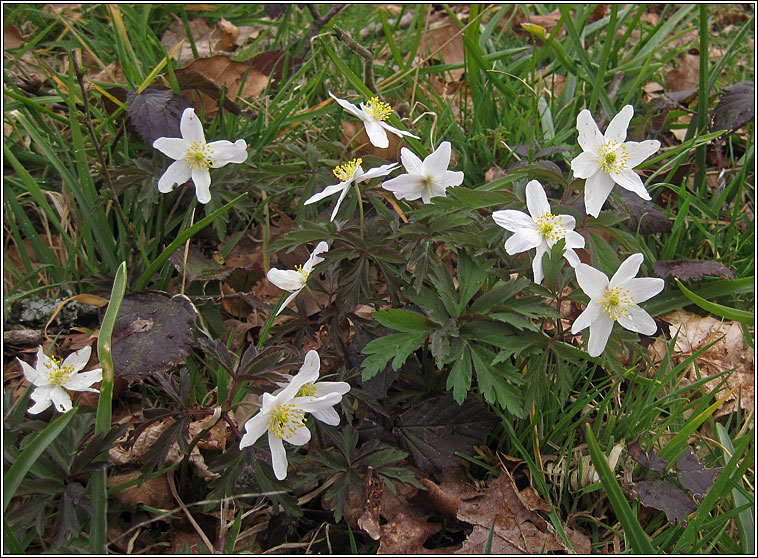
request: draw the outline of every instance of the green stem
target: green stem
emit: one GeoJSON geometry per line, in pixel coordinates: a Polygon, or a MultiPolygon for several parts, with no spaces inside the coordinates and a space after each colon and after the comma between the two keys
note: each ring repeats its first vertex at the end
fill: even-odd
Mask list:
{"type": "Polygon", "coordinates": [[[256,347],[261,348],[263,345],[269,330],[270,329],[277,314],[286,297],[289,295],[289,291],[284,291],[281,296],[274,310],[265,325],[258,342],[256,347]]]}
{"type": "Polygon", "coordinates": [[[362,205],[361,193],[357,182],[354,182],[353,184],[357,193],[358,199],[358,204],[360,220],[360,234],[362,239],[364,239],[364,213],[362,205]]]}

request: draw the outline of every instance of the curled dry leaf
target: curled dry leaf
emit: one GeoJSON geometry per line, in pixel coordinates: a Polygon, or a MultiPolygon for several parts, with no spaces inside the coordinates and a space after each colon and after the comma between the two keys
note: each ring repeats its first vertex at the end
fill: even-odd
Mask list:
{"type": "MultiPolygon", "coordinates": [[[[439,60],[444,64],[462,64],[464,60],[464,51],[461,27],[449,17],[445,18],[431,24],[428,30],[422,37],[417,50],[418,56],[416,62],[420,62],[436,52],[430,60],[439,60]]],[[[454,82],[459,81],[465,72],[465,67],[450,70],[444,75],[448,76],[448,81],[454,82]]]]}
{"type": "MultiPolygon", "coordinates": [[[[249,40],[256,37],[262,28],[251,26],[236,26],[224,19],[214,26],[210,26],[201,18],[189,21],[189,28],[194,40],[199,57],[207,57],[220,52],[228,52],[232,51],[249,40]]],[[[182,39],[184,42],[175,56],[181,65],[185,65],[195,59],[193,51],[183,23],[178,17],[171,23],[161,39],[161,42],[169,53],[182,39]]]]}
{"type": "Polygon", "coordinates": [[[412,554],[426,554],[449,553],[451,549],[428,549],[423,546],[427,539],[441,530],[442,526],[440,523],[431,523],[399,512],[391,521],[381,527],[381,541],[377,554],[391,554],[395,555],[412,554]]]}
{"type": "MultiPolygon", "coordinates": [[[[697,368],[693,363],[685,372],[682,381],[684,385],[726,370],[735,369],[727,378],[727,389],[738,388],[716,412],[716,417],[731,413],[739,403],[742,409],[752,410],[754,406],[754,349],[744,346],[744,337],[741,325],[737,322],[722,320],[709,316],[704,317],[681,310],[679,310],[660,318],[669,324],[668,331],[672,338],[678,333],[672,356],[673,363],[678,364],[707,344],[716,341],[716,343],[700,355],[696,360],[697,368]]],[[[666,355],[666,343],[662,340],[658,340],[648,348],[651,355],[661,359],[666,355]]],[[[713,391],[723,378],[718,378],[705,383],[705,389],[713,391]]]]}

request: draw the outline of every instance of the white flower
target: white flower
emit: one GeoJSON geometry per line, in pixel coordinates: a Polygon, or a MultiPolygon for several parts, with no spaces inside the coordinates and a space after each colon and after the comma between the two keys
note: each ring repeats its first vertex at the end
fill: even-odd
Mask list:
{"type": "Polygon", "coordinates": [[[575,226],[575,220],[573,216],[552,214],[546,195],[540,183],[536,180],[531,180],[526,187],[526,200],[529,214],[514,210],[501,210],[493,212],[492,217],[498,225],[514,233],[505,243],[506,252],[510,255],[537,248],[532,264],[535,282],[540,284],[543,278],[542,257],[545,252],[549,252],[558,240],[565,239],[565,250],[563,255],[573,268],[581,262],[573,249],[585,247],[584,238],[573,230],[575,226]]]}
{"type": "Polygon", "coordinates": [[[291,293],[277,311],[277,316],[291,302],[304,287],[309,276],[312,271],[314,266],[325,259],[318,254],[328,251],[328,246],[326,242],[320,241],[304,265],[298,266],[293,270],[280,270],[276,268],[271,268],[267,275],[268,280],[276,286],[291,293]]]}
{"type": "Polygon", "coordinates": [[[65,390],[99,392],[90,385],[102,380],[102,372],[100,368],[84,372],[79,372],[88,363],[91,352],[91,347],[86,347],[69,355],[62,363],[44,354],[42,346],[37,350],[37,359],[35,369],[19,358],[26,379],[36,387],[30,396],[36,403],[27,411],[32,414],[37,414],[47,409],[52,403],[59,412],[66,412],[72,408],[71,398],[65,390]]]}
{"type": "Polygon", "coordinates": [[[599,356],[605,347],[613,326],[614,321],[618,321],[621,326],[632,331],[648,335],[654,334],[657,328],[653,319],[637,304],[652,298],[664,288],[664,279],[654,278],[635,278],[643,259],[643,255],[638,253],[630,256],[622,263],[610,281],[605,274],[588,265],[581,263],[576,267],[576,276],[580,287],[591,299],[587,307],[572,325],[571,332],[575,334],[589,326],[590,330],[588,346],[588,354],[593,357],[599,356]]]}
{"type": "Polygon", "coordinates": [[[362,158],[357,158],[335,168],[333,172],[340,181],[339,184],[328,186],[322,191],[312,196],[304,202],[304,205],[308,205],[334,194],[340,191],[340,195],[334,208],[331,215],[330,221],[333,221],[341,204],[353,182],[359,182],[386,175],[399,166],[397,163],[377,167],[364,172],[361,166],[362,158]]]}
{"type": "Polygon", "coordinates": [[[575,177],[586,179],[585,188],[585,206],[588,214],[597,217],[615,182],[646,200],[651,199],[640,178],[632,169],[660,149],[660,142],[656,140],[648,140],[641,142],[625,142],[628,126],[633,114],[632,105],[626,105],[610,122],[604,135],[600,132],[589,111],[585,109],[580,112],[577,119],[578,141],[583,150],[581,154],[572,160],[571,165],[575,177]]]}
{"type": "Polygon", "coordinates": [[[409,136],[418,139],[420,138],[406,131],[400,130],[384,122],[393,112],[389,104],[380,101],[378,97],[374,97],[369,100],[366,105],[360,102],[360,108],[345,100],[338,98],[329,91],[329,95],[336,101],[346,110],[363,121],[367,135],[374,146],[380,148],[388,148],[389,142],[385,130],[390,132],[398,136],[409,136]]]}
{"type": "Polygon", "coordinates": [[[444,140],[436,150],[425,158],[423,162],[407,148],[401,148],[401,159],[407,173],[382,183],[382,187],[394,193],[395,197],[399,199],[414,200],[421,198],[425,204],[430,203],[430,198],[437,196],[445,197],[447,187],[461,185],[465,174],[461,171],[447,171],[451,156],[451,147],[450,142],[444,140]]]}
{"type": "Polygon", "coordinates": [[[312,435],[306,425],[305,412],[313,413],[314,417],[331,425],[337,425],[340,417],[332,407],[340,402],[342,395],[349,390],[349,385],[343,382],[315,382],[318,377],[320,365],[318,353],[312,350],[307,353],[302,367],[285,388],[274,394],[264,393],[260,411],[245,423],[245,433],[240,442],[240,449],[252,445],[267,431],[274,473],[277,479],[281,480],[285,478],[287,473],[287,457],[283,444],[283,440],[297,446],[305,445],[312,435]]]}
{"type": "Polygon", "coordinates": [[[191,178],[196,188],[196,195],[199,202],[205,204],[211,200],[209,168],[220,168],[229,163],[242,163],[247,159],[246,142],[240,139],[233,143],[223,140],[206,143],[201,123],[195,114],[193,108],[188,108],[183,111],[180,124],[181,138],[162,137],[155,140],[152,146],[174,160],[159,180],[158,188],[161,193],[168,193],[177,185],[181,185],[191,178]]]}

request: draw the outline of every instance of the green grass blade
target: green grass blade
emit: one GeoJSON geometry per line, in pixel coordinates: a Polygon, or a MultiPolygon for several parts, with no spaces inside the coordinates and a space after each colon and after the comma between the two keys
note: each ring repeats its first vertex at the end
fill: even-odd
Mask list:
{"type": "MultiPolygon", "coordinates": [[[[711,282],[705,285],[697,291],[696,296],[703,298],[713,298],[722,296],[753,293],[754,291],[754,276],[732,280],[723,279],[711,282]]],[[[669,293],[665,298],[658,301],[654,300],[645,304],[645,309],[650,315],[655,317],[688,305],[688,298],[683,294],[679,294],[669,293]]]]}
{"type": "MultiPolygon", "coordinates": [[[[755,555],[755,533],[754,510],[754,502],[750,502],[737,487],[743,485],[741,478],[736,480],[736,486],[732,488],[733,508],[739,508],[745,506],[751,506],[742,511],[737,515],[736,520],[740,534],[743,552],[748,555],[755,555]]],[[[735,450],[731,439],[725,428],[719,423],[715,423],[715,433],[717,439],[722,446],[725,461],[734,455],[735,450]]]]}
{"type": "Polygon", "coordinates": [[[717,316],[732,320],[741,322],[749,325],[754,323],[755,319],[754,313],[732,308],[719,304],[711,302],[689,290],[676,278],[676,284],[688,299],[701,308],[717,316]]]}
{"type": "Polygon", "coordinates": [[[223,206],[180,233],[174,241],[154,260],[150,264],[138,279],[135,290],[139,292],[143,291],[152,277],[176,250],[180,247],[190,238],[240,202],[248,193],[243,193],[223,206]]]}
{"type": "Polygon", "coordinates": [[[634,553],[645,555],[654,555],[655,551],[650,541],[633,512],[614,475],[610,468],[604,455],[598,444],[589,423],[586,427],[586,437],[593,464],[600,478],[612,507],[622,525],[634,553]]]}
{"type": "Polygon", "coordinates": [[[38,434],[24,449],[8,470],[5,476],[3,486],[3,513],[7,510],[8,505],[26,474],[49,445],[56,439],[72,420],[77,411],[76,406],[69,411],[57,418],[38,434]]]}

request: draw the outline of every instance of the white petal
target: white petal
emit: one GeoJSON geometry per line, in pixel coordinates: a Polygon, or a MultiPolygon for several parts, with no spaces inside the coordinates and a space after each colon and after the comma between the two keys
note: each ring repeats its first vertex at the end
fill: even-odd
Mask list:
{"type": "Polygon", "coordinates": [[[303,205],[308,205],[314,203],[334,194],[334,193],[347,190],[352,182],[348,181],[346,182],[340,182],[339,184],[327,186],[324,190],[312,196],[305,201],[303,205]]]}
{"type": "Polygon", "coordinates": [[[600,132],[589,110],[585,109],[579,113],[577,120],[578,142],[584,151],[595,153],[600,149],[604,141],[603,135],[600,132]]]}
{"type": "Polygon", "coordinates": [[[420,198],[424,192],[425,188],[425,180],[423,176],[416,174],[404,174],[383,183],[382,187],[394,193],[396,199],[405,199],[411,201],[420,198]]]}
{"type": "Polygon", "coordinates": [[[303,364],[298,372],[292,379],[279,396],[283,401],[292,399],[305,383],[314,383],[318,378],[320,367],[320,358],[316,350],[310,350],[306,355],[303,364]]]}
{"type": "Polygon", "coordinates": [[[523,212],[515,210],[508,209],[506,210],[500,210],[493,212],[492,217],[496,224],[512,232],[515,232],[523,229],[537,231],[537,228],[535,222],[530,216],[523,212]]]}
{"type": "Polygon", "coordinates": [[[311,438],[311,434],[308,428],[304,425],[301,425],[295,428],[294,432],[288,430],[286,434],[284,439],[289,443],[297,446],[301,446],[309,442],[311,438]]]}
{"type": "Polygon", "coordinates": [[[289,304],[299,293],[301,289],[298,289],[290,294],[279,308],[279,309],[275,315],[276,316],[278,316],[289,304]]]}
{"type": "Polygon", "coordinates": [[[421,166],[421,174],[427,177],[433,177],[447,171],[451,156],[451,145],[449,141],[443,141],[436,150],[425,158],[421,166]]]}
{"type": "Polygon", "coordinates": [[[192,175],[190,165],[183,159],[176,161],[170,165],[158,181],[158,188],[161,193],[167,193],[173,190],[177,185],[181,185],[188,181],[192,175]]]}
{"type": "Polygon", "coordinates": [[[597,217],[602,207],[614,185],[614,180],[607,174],[603,172],[597,172],[586,179],[584,200],[587,214],[597,217]]]}
{"type": "Polygon", "coordinates": [[[211,178],[208,170],[196,169],[192,169],[191,172],[193,182],[195,186],[196,196],[199,202],[206,205],[211,199],[210,188],[211,178]]]}
{"type": "Polygon", "coordinates": [[[169,157],[175,160],[180,160],[185,158],[187,153],[188,143],[183,138],[176,138],[163,137],[156,139],[153,143],[153,147],[157,149],[169,157]]]}
{"type": "Polygon", "coordinates": [[[51,388],[50,393],[50,397],[56,409],[60,412],[66,412],[72,408],[72,404],[70,396],[66,392],[62,387],[56,385],[51,388]]]}
{"type": "Polygon", "coordinates": [[[635,278],[627,281],[623,286],[628,289],[631,296],[634,297],[634,302],[638,304],[651,298],[663,290],[665,283],[663,279],[657,278],[635,278]]]}
{"type": "Polygon", "coordinates": [[[53,385],[47,385],[35,389],[31,394],[31,398],[35,403],[26,411],[31,414],[39,414],[51,406],[52,402],[50,395],[51,390],[53,389],[53,385]]]}
{"type": "Polygon", "coordinates": [[[304,275],[299,272],[294,270],[280,270],[276,268],[271,268],[267,275],[268,280],[276,286],[287,291],[296,291],[302,288],[305,283],[304,275]]]}
{"type": "Polygon", "coordinates": [[[397,162],[392,164],[384,165],[370,169],[364,173],[360,176],[360,180],[364,181],[381,176],[385,176],[391,173],[392,171],[400,166],[397,162]]]}
{"type": "Polygon", "coordinates": [[[320,241],[308,259],[303,266],[303,271],[310,273],[315,266],[316,265],[324,260],[324,258],[318,255],[322,253],[328,251],[328,244],[324,241],[320,241]]]}
{"type": "Polygon", "coordinates": [[[597,160],[597,156],[591,152],[586,151],[575,157],[571,162],[571,168],[576,178],[587,178],[597,173],[600,169],[600,164],[597,160]]]}
{"type": "Polygon", "coordinates": [[[570,248],[566,248],[563,255],[564,257],[572,268],[575,268],[581,261],[576,253],[570,248]]]}
{"type": "Polygon", "coordinates": [[[575,335],[597,321],[597,320],[603,312],[603,307],[599,302],[590,300],[590,302],[581,314],[579,315],[571,326],[571,332],[575,335]]]}
{"type": "Polygon", "coordinates": [[[326,424],[333,426],[337,426],[340,421],[340,417],[336,410],[331,407],[326,408],[312,412],[312,416],[318,420],[326,424]]]}
{"type": "Polygon", "coordinates": [[[646,335],[653,335],[657,329],[657,325],[651,316],[637,305],[633,305],[628,308],[628,314],[625,316],[620,316],[617,320],[621,326],[629,330],[646,335]]]}
{"type": "MultiPolygon", "coordinates": [[[[330,222],[334,220],[341,204],[348,192],[349,188],[344,188],[340,194],[330,216],[330,222]]],[[[360,201],[359,199],[359,203],[361,203],[360,201]]]]}
{"type": "Polygon", "coordinates": [[[606,275],[600,271],[586,264],[581,263],[577,266],[575,271],[578,284],[585,294],[594,300],[603,296],[609,285],[609,281],[606,275]]]}
{"type": "Polygon", "coordinates": [[[611,121],[606,129],[604,137],[606,142],[615,141],[620,144],[625,142],[628,127],[634,112],[632,105],[625,105],[622,109],[611,121]]]}
{"type": "Polygon", "coordinates": [[[641,142],[626,142],[624,145],[627,150],[629,158],[628,164],[630,168],[633,168],[648,158],[659,150],[661,143],[657,140],[648,140],[641,142]]]}
{"type": "Polygon", "coordinates": [[[639,175],[631,169],[626,169],[616,173],[611,173],[610,176],[614,181],[624,188],[635,193],[643,199],[650,201],[651,197],[645,188],[639,175]]]}
{"type": "Polygon", "coordinates": [[[351,387],[347,382],[340,382],[320,381],[315,384],[316,390],[316,397],[321,397],[329,394],[330,393],[336,393],[343,395],[350,391],[351,387]]]}
{"type": "Polygon", "coordinates": [[[542,262],[542,257],[547,252],[546,248],[542,242],[538,247],[537,245],[536,253],[533,259],[532,264],[533,271],[534,277],[534,283],[540,284],[544,277],[542,262]]]}
{"type": "Polygon", "coordinates": [[[211,166],[214,168],[220,168],[229,163],[244,163],[248,155],[246,142],[240,139],[233,143],[227,140],[220,140],[209,143],[208,146],[213,152],[213,162],[211,166]]]}
{"type": "Polygon", "coordinates": [[[445,190],[449,187],[458,186],[463,182],[464,174],[462,171],[443,171],[445,172],[432,178],[430,187],[433,192],[438,192],[438,195],[445,195],[445,190]]]}
{"type": "MultiPolygon", "coordinates": [[[[37,369],[31,366],[28,363],[18,358],[17,359],[22,368],[23,373],[27,380],[33,385],[38,386],[47,384],[49,380],[45,374],[37,371],[37,369]]],[[[39,363],[39,356],[38,361],[39,363]]]]}
{"type": "Polygon", "coordinates": [[[269,431],[268,436],[269,445],[272,457],[272,465],[275,475],[278,480],[283,480],[287,474],[287,457],[282,440],[269,431]]]}
{"type": "Polygon", "coordinates": [[[579,248],[583,248],[585,245],[585,239],[578,233],[572,230],[567,230],[565,237],[565,245],[567,249],[579,248]]]}
{"type": "Polygon", "coordinates": [[[419,137],[411,133],[394,127],[384,121],[377,121],[382,128],[400,137],[404,136],[408,136],[412,137],[416,139],[420,139],[419,137]]]}
{"type": "Polygon", "coordinates": [[[410,149],[403,147],[400,154],[402,163],[406,170],[408,174],[415,174],[422,175],[422,165],[423,163],[420,158],[413,153],[410,149]]]}
{"type": "Polygon", "coordinates": [[[343,108],[352,114],[364,120],[367,116],[365,112],[360,110],[357,106],[353,104],[348,101],[335,97],[330,91],[329,95],[343,108]]]}
{"type": "Polygon", "coordinates": [[[631,254],[624,262],[622,262],[614,275],[611,279],[609,285],[610,288],[621,287],[626,287],[625,283],[636,276],[644,259],[643,255],[640,253],[631,254]]]}
{"type": "Polygon", "coordinates": [[[89,371],[79,373],[72,376],[63,386],[67,389],[74,391],[88,391],[98,393],[98,390],[90,387],[95,383],[102,381],[102,369],[97,368],[89,371]]]}
{"type": "Polygon", "coordinates": [[[298,402],[298,407],[303,411],[311,413],[318,410],[334,406],[340,402],[342,397],[339,393],[331,393],[321,397],[316,398],[312,397],[295,398],[297,399],[293,400],[298,402]]]}
{"type": "Polygon", "coordinates": [[[556,216],[561,226],[565,228],[568,232],[572,232],[574,230],[576,223],[575,217],[568,215],[562,214],[556,216]]]}
{"type": "Polygon", "coordinates": [[[202,124],[192,108],[186,108],[183,113],[180,124],[181,135],[184,140],[190,142],[194,142],[205,143],[205,139],[202,124]]]}
{"type": "Polygon", "coordinates": [[[259,412],[244,424],[245,433],[240,441],[240,449],[253,445],[268,429],[269,413],[265,413],[259,412]]]}
{"type": "Polygon", "coordinates": [[[365,119],[364,124],[366,132],[372,145],[379,148],[387,148],[389,145],[389,141],[384,128],[380,124],[380,122],[372,118],[370,119],[365,119]]]}
{"type": "Polygon", "coordinates": [[[531,180],[526,187],[526,199],[527,207],[532,218],[536,219],[548,213],[550,213],[551,209],[544,190],[540,182],[536,180],[531,180]]]}
{"type": "Polygon", "coordinates": [[[605,314],[603,312],[596,321],[590,325],[590,333],[588,345],[588,352],[590,356],[595,357],[599,356],[604,350],[613,327],[614,320],[605,314]]]}
{"type": "Polygon", "coordinates": [[[536,230],[522,229],[513,234],[505,243],[506,252],[510,255],[512,255],[532,249],[542,244],[543,238],[536,230]]]}
{"type": "Polygon", "coordinates": [[[63,362],[61,367],[72,366],[74,372],[78,372],[86,366],[91,356],[91,346],[87,346],[67,356],[63,362]]]}

